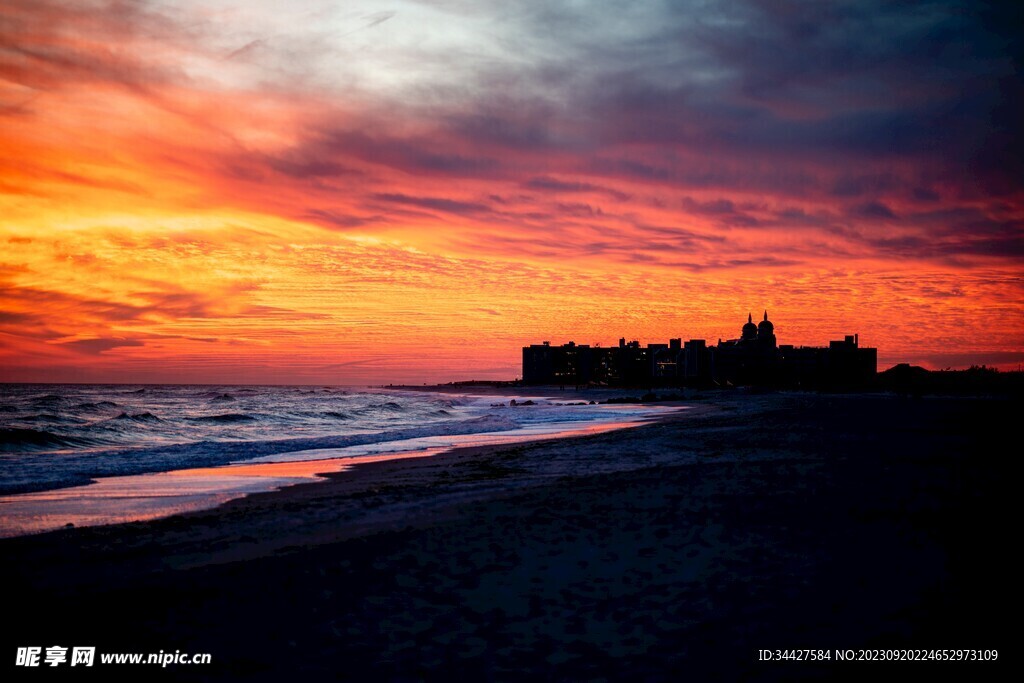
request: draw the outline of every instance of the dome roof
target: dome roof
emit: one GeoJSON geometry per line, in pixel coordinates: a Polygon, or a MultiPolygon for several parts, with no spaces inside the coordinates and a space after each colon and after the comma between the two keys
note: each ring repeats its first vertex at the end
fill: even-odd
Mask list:
{"type": "Polygon", "coordinates": [[[758,327],[752,321],[752,316],[748,313],[748,322],[743,325],[742,332],[742,337],[744,339],[753,337],[757,335],[758,327]]]}
{"type": "Polygon", "coordinates": [[[767,312],[765,311],[763,320],[757,325],[757,329],[760,334],[772,334],[774,329],[774,325],[769,321],[767,316],[767,312]]]}

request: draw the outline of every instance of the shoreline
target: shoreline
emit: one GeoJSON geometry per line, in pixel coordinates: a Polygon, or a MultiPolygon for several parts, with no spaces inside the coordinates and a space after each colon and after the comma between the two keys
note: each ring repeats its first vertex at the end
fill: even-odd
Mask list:
{"type": "Polygon", "coordinates": [[[1012,429],[1016,402],[864,396],[762,395],[710,401],[656,422],[600,435],[452,451],[427,458],[367,463],[317,482],[250,496],[209,510],[143,523],[75,529],[1,540],[7,575],[34,603],[17,635],[25,643],[95,643],[101,652],[173,650],[214,653],[214,667],[202,675],[275,680],[296,668],[349,680],[491,678],[532,675],[563,680],[676,680],[683,672],[703,678],[777,680],[834,678],[854,673],[831,663],[767,664],[756,662],[757,648],[943,647],[948,639],[1010,655],[1008,639],[989,618],[989,605],[1009,590],[1013,565],[999,520],[1009,519],[1011,500],[997,445],[1012,429]],[[108,625],[96,625],[97,609],[109,613],[108,625]]]}
{"type": "Polygon", "coordinates": [[[441,439],[454,442],[446,445],[413,447],[414,439],[398,450],[365,455],[331,456],[332,452],[342,452],[346,449],[313,449],[280,454],[276,459],[256,458],[218,466],[186,468],[177,470],[110,477],[97,477],[90,484],[49,489],[42,491],[0,496],[0,514],[5,524],[0,529],[0,539],[51,533],[62,530],[147,522],[190,513],[214,510],[231,502],[307,484],[320,484],[332,477],[362,466],[379,462],[441,456],[452,451],[481,452],[513,444],[525,444],[575,438],[617,430],[634,428],[688,409],[685,405],[661,403],[659,407],[675,407],[675,411],[626,420],[584,422],[577,426],[562,425],[562,429],[551,433],[524,431],[474,433],[441,437],[425,437],[427,441],[441,439]],[[295,459],[280,456],[301,456],[295,459]]]}
{"type": "MultiPolygon", "coordinates": [[[[65,528],[0,538],[0,549],[26,547],[38,550],[69,545],[87,548],[119,546],[126,550],[155,546],[184,550],[165,554],[160,563],[161,568],[187,569],[264,557],[296,547],[311,547],[435,523],[457,516],[459,506],[469,502],[509,496],[523,488],[544,484],[547,477],[517,480],[515,469],[501,467],[500,462],[510,456],[558,447],[569,450],[601,443],[607,439],[717,412],[718,405],[700,404],[612,430],[553,438],[539,438],[515,443],[447,447],[425,456],[368,457],[339,470],[317,472],[316,478],[228,499],[217,505],[144,520],[65,528]],[[327,521],[300,515],[303,508],[322,506],[327,500],[334,506],[327,521]],[[405,501],[386,497],[389,491],[413,492],[405,501]],[[449,492],[435,490],[441,487],[451,487],[449,492]],[[290,517],[282,523],[282,510],[290,517]]],[[[151,571],[149,562],[133,567],[133,571],[151,571]]]]}

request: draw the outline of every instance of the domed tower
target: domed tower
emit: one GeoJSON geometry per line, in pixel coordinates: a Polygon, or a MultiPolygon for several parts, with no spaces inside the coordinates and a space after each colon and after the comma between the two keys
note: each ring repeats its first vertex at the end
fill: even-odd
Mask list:
{"type": "Polygon", "coordinates": [[[763,319],[757,326],[757,336],[759,343],[767,346],[776,347],[776,338],[774,334],[774,325],[768,320],[767,311],[765,310],[763,319]]]}
{"type": "Polygon", "coordinates": [[[758,327],[752,321],[752,315],[748,313],[748,322],[742,326],[741,341],[752,341],[756,339],[758,335],[758,327]]]}

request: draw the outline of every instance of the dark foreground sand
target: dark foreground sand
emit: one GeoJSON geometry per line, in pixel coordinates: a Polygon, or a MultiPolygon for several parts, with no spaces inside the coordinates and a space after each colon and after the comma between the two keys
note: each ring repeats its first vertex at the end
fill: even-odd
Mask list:
{"type": "MultiPolygon", "coordinates": [[[[1016,621],[1016,567],[1010,559],[1018,541],[1018,487],[1008,473],[1017,454],[997,445],[1018,433],[1019,400],[736,394],[707,396],[690,411],[658,424],[587,438],[454,452],[432,458],[366,465],[323,482],[250,497],[214,510],[150,523],[74,530],[0,542],[5,586],[29,607],[6,613],[3,648],[10,667],[17,645],[96,645],[99,652],[211,652],[210,667],[135,667],[136,676],[197,679],[326,680],[741,680],[868,679],[948,675],[967,680],[998,680],[1016,657],[1016,645],[999,621],[1016,621]],[[999,648],[1000,663],[759,663],[759,648],[907,648],[999,648]]],[[[19,670],[18,681],[43,672],[19,670]]],[[[67,668],[67,680],[85,677],[67,668]]]]}

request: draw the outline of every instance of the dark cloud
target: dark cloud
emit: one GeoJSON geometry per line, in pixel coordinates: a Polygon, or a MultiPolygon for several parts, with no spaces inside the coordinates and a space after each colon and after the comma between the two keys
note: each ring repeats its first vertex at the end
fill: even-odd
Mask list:
{"type": "Polygon", "coordinates": [[[531,111],[524,111],[523,103],[518,102],[504,108],[492,101],[476,105],[484,110],[468,114],[441,115],[447,136],[464,142],[476,149],[508,149],[529,150],[536,153],[560,148],[547,123],[553,115],[552,111],[534,102],[527,104],[531,111]]]}
{"type": "MultiPolygon", "coordinates": [[[[22,315],[22,327],[29,331],[34,325],[59,327],[69,319],[78,323],[84,321],[101,324],[122,323],[143,320],[190,319],[217,317],[225,314],[244,315],[245,311],[224,310],[223,297],[216,292],[194,292],[170,289],[166,291],[137,291],[131,293],[131,298],[139,303],[125,303],[31,287],[8,287],[0,291],[0,303],[22,315]]],[[[251,288],[252,284],[240,284],[231,293],[236,294],[251,288]]]]}
{"type": "Polygon", "coordinates": [[[932,189],[924,187],[915,187],[911,193],[913,200],[924,203],[932,203],[940,201],[940,196],[932,189]]]}
{"type": "Polygon", "coordinates": [[[875,195],[891,192],[899,188],[903,183],[892,173],[875,174],[843,175],[835,179],[831,192],[836,197],[860,197],[866,194],[875,195]]]}
{"type": "Polygon", "coordinates": [[[61,343],[61,346],[73,349],[81,353],[92,355],[97,355],[112,349],[122,347],[137,347],[144,346],[143,342],[134,339],[114,338],[97,338],[93,339],[84,339],[61,343]]]}
{"type": "Polygon", "coordinates": [[[35,322],[36,316],[28,313],[8,311],[4,311],[0,310],[0,325],[13,324],[20,324],[28,322],[35,322]]]}
{"type": "Polygon", "coordinates": [[[657,236],[669,238],[674,241],[683,241],[695,245],[701,242],[705,242],[720,243],[725,241],[725,237],[718,235],[711,235],[700,233],[680,227],[643,224],[637,224],[636,227],[639,231],[657,236]]]}
{"type": "Polygon", "coordinates": [[[372,195],[373,199],[381,202],[412,206],[437,211],[460,215],[476,215],[491,212],[491,208],[484,204],[473,202],[468,202],[439,197],[421,197],[395,193],[379,193],[372,195]]]}
{"type": "Polygon", "coordinates": [[[869,244],[883,255],[894,256],[901,258],[919,258],[934,259],[949,263],[958,263],[961,256],[975,256],[1019,259],[1024,256],[1024,236],[992,237],[979,237],[971,235],[938,239],[930,236],[918,236],[910,235],[890,238],[886,237],[868,240],[869,244]]]}
{"type": "Polygon", "coordinates": [[[721,199],[706,201],[698,201],[686,196],[682,201],[682,206],[688,212],[709,215],[735,214],[736,210],[735,204],[731,200],[725,199],[721,199]]]}
{"type": "Polygon", "coordinates": [[[904,259],[913,258],[933,259],[948,263],[962,264],[962,257],[984,257],[990,259],[1018,259],[1024,255],[1024,220],[1013,217],[1012,210],[1007,216],[993,215],[979,208],[956,207],[929,211],[908,213],[900,218],[900,226],[911,226],[911,232],[894,236],[883,233],[860,232],[855,238],[878,251],[879,255],[904,259]]]}
{"type": "Polygon", "coordinates": [[[360,216],[338,211],[333,211],[325,209],[312,209],[302,216],[304,219],[311,220],[321,225],[326,225],[331,228],[344,229],[356,228],[370,225],[382,222],[384,219],[380,216],[360,216]]]}
{"type": "Polygon", "coordinates": [[[682,201],[682,208],[687,214],[707,216],[716,220],[719,225],[727,227],[753,228],[766,226],[767,224],[764,218],[759,218],[749,211],[742,210],[731,200],[722,198],[714,200],[701,201],[685,196],[682,201]]]}
{"type": "Polygon", "coordinates": [[[869,201],[854,207],[853,213],[858,216],[870,219],[895,220],[897,217],[893,210],[884,203],[877,201],[869,201]]]}
{"type": "Polygon", "coordinates": [[[312,135],[304,147],[295,148],[292,153],[297,162],[307,154],[321,160],[326,153],[340,159],[351,158],[367,164],[384,166],[408,173],[475,177],[493,175],[501,166],[495,157],[481,155],[477,152],[462,154],[444,149],[428,135],[410,138],[394,137],[382,134],[371,135],[361,132],[342,130],[331,130],[312,135]]]}
{"type": "Polygon", "coordinates": [[[311,157],[302,159],[284,158],[272,158],[268,159],[267,163],[270,167],[278,172],[296,179],[319,178],[333,178],[347,176],[360,175],[360,172],[329,159],[311,157]]]}
{"type": "MultiPolygon", "coordinates": [[[[812,4],[783,2],[698,3],[682,2],[622,19],[633,30],[607,43],[596,40],[593,22],[562,3],[550,3],[529,28],[552,41],[554,26],[560,27],[561,56],[571,55],[578,68],[556,71],[551,87],[574,93],[571,109],[546,108],[524,95],[503,113],[482,101],[479,115],[462,115],[449,129],[457,136],[493,147],[602,152],[588,162],[592,173],[637,181],[732,189],[815,191],[822,170],[834,176],[823,189],[834,196],[857,197],[896,192],[917,182],[899,176],[905,170],[863,171],[856,167],[885,160],[927,164],[930,172],[964,185],[965,191],[1002,192],[1019,185],[1021,104],[1019,17],[1009,6],[934,2],[919,5],[860,1],[812,4]],[[658,159],[661,153],[632,158],[608,153],[621,145],[645,145],[701,153],[704,167],[694,171],[690,158],[658,159]],[[747,159],[747,169],[734,167],[740,159],[747,159]],[[765,173],[764,161],[773,163],[772,173],[765,173]],[[551,134],[572,129],[572,136],[551,134]]],[[[555,183],[527,181],[538,188],[562,189],[555,183]]]]}
{"type": "Polygon", "coordinates": [[[722,259],[705,259],[698,261],[674,261],[661,264],[694,272],[700,272],[716,270],[727,270],[736,268],[757,267],[783,268],[801,265],[802,260],[781,258],[774,256],[763,256],[759,257],[722,259]]]}
{"type": "Polygon", "coordinates": [[[536,191],[558,193],[596,193],[605,194],[619,201],[627,200],[629,195],[614,189],[592,183],[575,181],[566,181],[551,177],[543,176],[538,176],[529,179],[523,183],[523,187],[536,191]]]}

